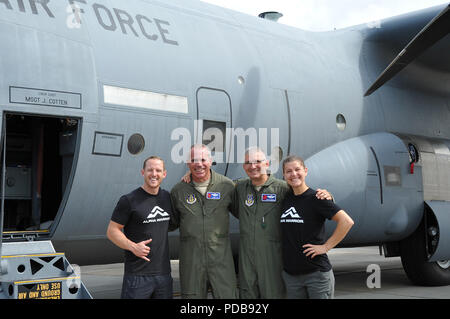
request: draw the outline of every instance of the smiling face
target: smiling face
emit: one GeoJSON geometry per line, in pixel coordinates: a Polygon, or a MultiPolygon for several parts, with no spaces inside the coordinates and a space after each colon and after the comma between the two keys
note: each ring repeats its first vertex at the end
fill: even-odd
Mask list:
{"type": "Polygon", "coordinates": [[[210,172],[210,168],[212,164],[212,161],[209,150],[205,147],[200,145],[198,146],[191,147],[190,160],[187,164],[194,182],[204,182],[209,180],[211,174],[210,172]]]}
{"type": "Polygon", "coordinates": [[[263,184],[267,179],[267,168],[269,167],[269,163],[264,153],[258,150],[253,150],[255,151],[250,151],[245,154],[245,160],[243,165],[243,169],[244,169],[246,173],[255,185],[263,184]]]}
{"type": "Polygon", "coordinates": [[[293,188],[295,194],[301,193],[305,191],[308,187],[305,182],[306,177],[308,172],[307,168],[298,160],[294,160],[284,163],[283,168],[283,172],[284,178],[289,185],[293,188]]]}
{"type": "Polygon", "coordinates": [[[143,187],[147,192],[152,193],[158,192],[160,185],[167,174],[166,170],[165,170],[163,161],[159,159],[148,159],[145,164],[144,168],[141,171],[141,173],[144,178],[144,183],[143,187]]]}

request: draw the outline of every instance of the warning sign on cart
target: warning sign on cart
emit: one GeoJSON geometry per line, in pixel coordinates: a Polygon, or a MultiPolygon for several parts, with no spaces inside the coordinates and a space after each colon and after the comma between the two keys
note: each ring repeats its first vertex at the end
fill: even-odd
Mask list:
{"type": "Polygon", "coordinates": [[[49,282],[47,283],[42,283],[24,284],[18,286],[18,299],[61,299],[61,282],[49,282]]]}

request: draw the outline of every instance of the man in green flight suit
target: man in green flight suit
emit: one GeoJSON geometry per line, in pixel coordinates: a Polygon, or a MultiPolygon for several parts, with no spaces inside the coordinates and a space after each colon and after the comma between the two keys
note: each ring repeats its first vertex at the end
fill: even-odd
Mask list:
{"type": "MultiPolygon", "coordinates": [[[[282,257],[280,225],[281,204],[289,188],[285,181],[277,179],[267,172],[269,164],[264,153],[260,148],[254,147],[246,151],[243,167],[249,178],[237,181],[236,188],[236,198],[234,211],[238,213],[240,228],[239,265],[239,280],[240,298],[247,299],[259,298],[270,299],[285,298],[285,289],[282,277],[282,257]]],[[[325,199],[331,199],[330,194],[325,190],[318,190],[317,198],[325,199]]]]}
{"type": "Polygon", "coordinates": [[[175,216],[179,222],[180,232],[180,246],[179,263],[181,292],[182,298],[207,298],[208,282],[211,286],[214,298],[236,299],[238,294],[236,277],[229,235],[229,213],[233,208],[235,192],[234,184],[230,179],[211,170],[212,160],[209,149],[204,145],[192,145],[190,152],[190,158],[188,165],[192,179],[190,183],[180,182],[173,187],[171,194],[175,216]]]}

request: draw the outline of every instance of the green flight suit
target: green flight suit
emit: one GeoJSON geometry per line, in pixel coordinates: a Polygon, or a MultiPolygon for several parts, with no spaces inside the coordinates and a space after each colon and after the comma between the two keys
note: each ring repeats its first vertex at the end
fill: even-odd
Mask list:
{"type": "Polygon", "coordinates": [[[282,275],[282,257],[280,224],[281,208],[282,202],[289,188],[286,182],[270,176],[258,192],[254,187],[250,179],[239,180],[236,185],[236,196],[235,209],[239,215],[240,232],[239,263],[239,281],[240,297],[245,299],[256,298],[272,299],[285,297],[285,290],[282,275]]]}
{"type": "Polygon", "coordinates": [[[175,215],[179,221],[180,231],[179,263],[181,292],[183,298],[207,298],[207,281],[211,284],[214,298],[226,298],[230,299],[238,297],[237,283],[229,234],[229,213],[233,208],[235,192],[234,184],[230,179],[211,170],[211,178],[210,183],[204,196],[194,188],[193,183],[180,182],[174,186],[171,192],[171,196],[175,215]]]}

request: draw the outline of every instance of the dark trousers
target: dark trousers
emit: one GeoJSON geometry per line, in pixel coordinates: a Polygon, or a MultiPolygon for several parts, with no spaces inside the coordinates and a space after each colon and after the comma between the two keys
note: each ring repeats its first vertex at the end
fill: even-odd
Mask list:
{"type": "Polygon", "coordinates": [[[288,299],[334,299],[334,294],[335,278],[332,270],[326,272],[316,271],[311,273],[299,275],[291,275],[284,271],[282,273],[283,278],[286,285],[288,299]]]}
{"type": "Polygon", "coordinates": [[[170,274],[166,275],[142,275],[124,274],[121,298],[124,299],[173,299],[173,287],[172,289],[173,280],[170,274]]]}

